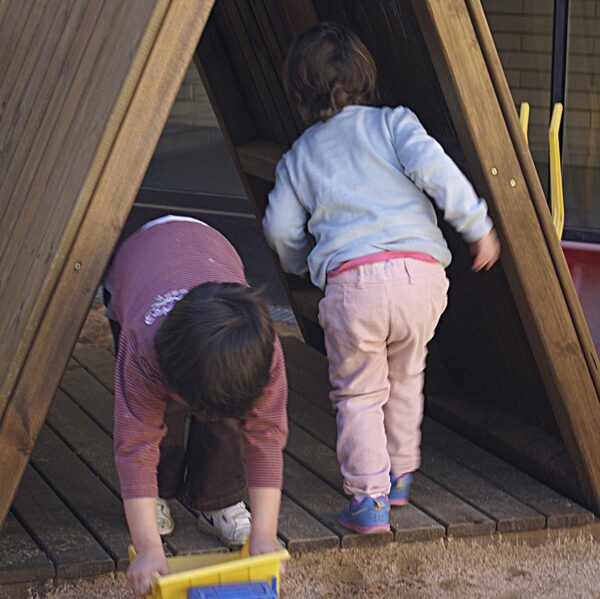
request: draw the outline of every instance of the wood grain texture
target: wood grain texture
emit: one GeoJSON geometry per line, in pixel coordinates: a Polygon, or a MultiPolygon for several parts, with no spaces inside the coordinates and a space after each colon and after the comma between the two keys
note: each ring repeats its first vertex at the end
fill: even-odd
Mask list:
{"type": "Polygon", "coordinates": [[[313,474],[290,456],[285,456],[284,483],[284,493],[323,524],[340,538],[342,547],[364,547],[389,543],[393,538],[392,532],[368,535],[363,535],[352,532],[344,528],[338,523],[337,519],[347,500],[343,495],[335,491],[317,476],[313,474]]]}
{"type": "Polygon", "coordinates": [[[98,575],[114,571],[115,564],[108,554],[36,471],[29,465],[21,481],[12,509],[36,540],[38,544],[44,548],[55,567],[56,577],[60,579],[79,578],[98,575]]]}
{"type": "Polygon", "coordinates": [[[501,460],[431,419],[425,418],[423,426],[424,441],[430,446],[434,447],[454,461],[476,473],[507,493],[545,516],[548,529],[568,526],[584,526],[593,522],[594,518],[592,513],[521,471],[501,460]]]}
{"type": "Polygon", "coordinates": [[[274,184],[275,178],[275,168],[284,151],[283,147],[277,144],[265,141],[254,141],[237,147],[236,150],[238,157],[243,169],[246,174],[259,177],[274,184]]]}
{"type": "MultiPolygon", "coordinates": [[[[299,419],[299,426],[292,422],[290,424],[290,434],[286,452],[306,468],[315,474],[337,491],[343,492],[343,482],[338,461],[334,449],[330,445],[335,443],[335,430],[333,436],[329,436],[329,446],[320,442],[310,434],[310,429],[301,428],[302,424],[306,425],[306,421],[299,419]]],[[[393,508],[390,513],[390,523],[396,541],[408,542],[429,540],[443,537],[446,532],[444,526],[414,506],[410,504],[399,509],[393,508]]]]}
{"type": "Polygon", "coordinates": [[[597,432],[600,428],[600,405],[596,388],[552,261],[540,223],[545,217],[535,211],[527,183],[517,155],[466,5],[462,2],[449,4],[440,0],[431,0],[427,2],[412,2],[425,36],[431,56],[477,189],[488,198],[492,214],[503,243],[502,263],[545,386],[546,392],[565,443],[577,468],[579,481],[588,504],[600,510],[600,448],[597,442],[597,432]]]}
{"type": "MultiPolygon", "coordinates": [[[[120,497],[120,486],[114,463],[113,443],[110,435],[97,424],[98,417],[102,412],[94,410],[87,413],[80,409],[76,402],[59,390],[47,418],[47,423],[76,453],[79,457],[102,481],[116,496],[120,497]]],[[[197,530],[196,519],[177,499],[169,502],[176,529],[165,541],[173,554],[203,553],[227,550],[216,538],[204,534],[197,530]]],[[[88,396],[88,389],[81,384],[74,390],[74,397],[88,396]]],[[[92,406],[99,404],[100,397],[96,396],[92,406]]]]}
{"type": "Polygon", "coordinates": [[[124,570],[128,563],[128,548],[130,541],[121,501],[76,455],[53,430],[45,426],[40,434],[31,460],[36,470],[40,473],[62,500],[101,544],[115,562],[117,569],[124,570]]]}
{"type": "Polygon", "coordinates": [[[23,582],[38,581],[44,581],[55,576],[55,569],[52,563],[32,539],[13,514],[9,514],[7,518],[0,537],[0,585],[6,585],[23,582]]]}
{"type": "MultiPolygon", "coordinates": [[[[26,163],[12,197],[18,197],[23,207],[17,210],[13,201],[8,204],[10,215],[1,217],[3,228],[12,221],[10,252],[3,252],[0,277],[11,274],[11,318],[2,320],[0,331],[5,341],[0,352],[1,373],[0,408],[5,409],[0,426],[0,467],[5,475],[0,483],[0,522],[4,519],[78,332],[111,251],[126,218],[188,64],[213,4],[212,0],[188,0],[124,3],[112,0],[103,4],[99,20],[90,24],[88,39],[78,53],[72,46],[64,71],[73,77],[64,100],[44,116],[50,120],[35,134],[46,138],[45,144],[32,144],[31,165],[26,163]],[[56,205],[40,202],[47,197],[56,205]],[[26,186],[24,177],[34,177],[26,186]],[[28,291],[21,299],[17,291],[28,291]],[[38,209],[45,205],[48,215],[38,209]],[[32,236],[31,231],[44,231],[32,236]]],[[[5,293],[7,280],[2,279],[0,296],[5,293]]],[[[7,133],[0,127],[0,139],[7,133]]]]}
{"type": "Polygon", "coordinates": [[[340,539],[335,533],[325,526],[285,495],[282,495],[278,532],[290,553],[299,553],[312,550],[321,550],[340,546],[340,539]]]}
{"type": "Polygon", "coordinates": [[[561,247],[551,220],[548,216],[548,206],[534,162],[523,134],[507,80],[498,55],[480,0],[466,0],[473,23],[503,114],[537,214],[562,289],[578,335],[598,394],[600,395],[600,362],[588,327],[561,247]]]}
{"type": "Polygon", "coordinates": [[[75,363],[81,366],[86,370],[109,391],[114,391],[114,383],[115,357],[111,353],[104,349],[90,346],[78,348],[74,351],[73,356],[75,363]]]}
{"type": "Polygon", "coordinates": [[[550,435],[542,427],[531,424],[519,417],[488,403],[481,402],[455,389],[428,394],[426,404],[426,412],[438,421],[456,430],[460,430],[463,435],[546,483],[575,500],[582,501],[582,496],[577,481],[576,471],[563,443],[560,439],[550,435]]]}

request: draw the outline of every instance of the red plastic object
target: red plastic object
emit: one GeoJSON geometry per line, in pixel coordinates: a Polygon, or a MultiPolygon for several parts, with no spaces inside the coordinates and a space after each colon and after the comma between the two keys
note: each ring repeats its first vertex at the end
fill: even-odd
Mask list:
{"type": "Polygon", "coordinates": [[[561,243],[570,272],[597,352],[600,354],[600,244],[595,244],[567,241],[562,241],[561,243]]]}

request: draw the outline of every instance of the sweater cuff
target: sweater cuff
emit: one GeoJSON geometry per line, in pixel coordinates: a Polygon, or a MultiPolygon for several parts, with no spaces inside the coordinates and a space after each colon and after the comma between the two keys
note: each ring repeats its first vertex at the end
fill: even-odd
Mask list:
{"type": "Polygon", "coordinates": [[[490,218],[486,216],[485,220],[478,226],[471,229],[463,234],[463,239],[468,243],[474,242],[479,240],[486,236],[491,230],[493,228],[493,224],[490,218]]]}

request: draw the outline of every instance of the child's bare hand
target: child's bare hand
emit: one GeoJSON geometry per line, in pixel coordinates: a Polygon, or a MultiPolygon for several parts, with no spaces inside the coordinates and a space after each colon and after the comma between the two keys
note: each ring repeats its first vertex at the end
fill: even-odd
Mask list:
{"type": "MultiPolygon", "coordinates": [[[[260,555],[280,551],[284,548],[283,547],[279,540],[275,536],[265,535],[258,533],[252,533],[250,537],[250,555],[260,555]]],[[[282,561],[280,565],[280,574],[285,573],[285,562],[282,561]]]]}
{"type": "Polygon", "coordinates": [[[136,594],[143,597],[151,591],[151,583],[153,575],[157,573],[161,575],[165,575],[169,574],[169,570],[165,554],[162,546],[141,550],[130,564],[127,573],[127,577],[136,594]]]}
{"type": "Polygon", "coordinates": [[[476,241],[470,243],[471,252],[474,257],[472,268],[473,271],[477,272],[483,269],[488,270],[496,263],[500,255],[500,244],[495,230],[493,227],[487,235],[476,241]]]}

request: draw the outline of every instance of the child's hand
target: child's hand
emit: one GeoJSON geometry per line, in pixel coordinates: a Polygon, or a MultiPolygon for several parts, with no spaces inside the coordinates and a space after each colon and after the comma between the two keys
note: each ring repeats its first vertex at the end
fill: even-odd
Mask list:
{"type": "MultiPolygon", "coordinates": [[[[284,548],[276,536],[264,535],[259,533],[255,533],[250,535],[250,556],[266,554],[282,550],[284,548]]],[[[285,573],[285,562],[281,561],[280,574],[285,573]]]]}
{"type": "Polygon", "coordinates": [[[496,263],[500,255],[500,244],[494,228],[492,228],[487,235],[476,241],[470,243],[471,252],[474,257],[472,268],[473,271],[477,272],[483,269],[488,270],[496,263]]]}
{"type": "Polygon", "coordinates": [[[151,583],[153,575],[157,573],[161,575],[165,575],[169,574],[169,569],[162,545],[141,550],[130,564],[127,573],[128,579],[133,588],[136,595],[144,596],[151,591],[151,583]]]}

